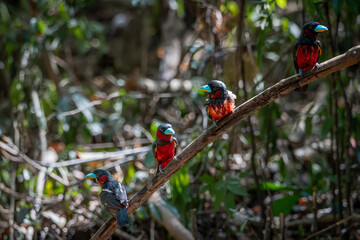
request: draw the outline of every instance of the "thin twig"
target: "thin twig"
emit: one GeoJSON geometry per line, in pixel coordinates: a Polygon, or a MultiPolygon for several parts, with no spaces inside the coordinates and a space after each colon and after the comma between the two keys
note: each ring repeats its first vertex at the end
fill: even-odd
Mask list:
{"type": "Polygon", "coordinates": [[[1,190],[6,193],[10,195],[15,197],[17,199],[23,199],[27,196],[24,194],[19,193],[14,190],[9,188],[2,183],[0,183],[0,190],[1,190]]]}
{"type": "MultiPolygon", "coordinates": [[[[105,102],[117,97],[120,97],[121,95],[119,91],[117,91],[110,94],[104,98],[100,100],[95,100],[90,102],[79,108],[74,109],[69,111],[58,113],[55,112],[50,114],[46,119],[48,121],[55,117],[60,118],[67,117],[65,116],[75,115],[83,111],[95,106],[100,105],[105,102]]],[[[181,96],[180,94],[172,93],[161,93],[159,94],[148,95],[144,94],[130,94],[125,97],[130,98],[137,98],[135,99],[144,98],[155,98],[153,97],[160,98],[169,98],[174,97],[181,96]]]]}
{"type": "MultiPolygon", "coordinates": [[[[10,240],[13,240],[14,238],[14,234],[15,234],[14,230],[14,226],[15,208],[15,197],[16,196],[12,195],[10,197],[10,210],[9,221],[10,231],[9,236],[10,234],[10,240]]],[[[11,172],[11,192],[15,192],[16,190],[16,183],[15,185],[16,177],[16,170],[14,167],[11,172]]]]}
{"type": "Polygon", "coordinates": [[[350,220],[351,220],[352,216],[349,216],[339,221],[334,224],[330,225],[330,226],[323,229],[317,232],[310,235],[304,240],[308,240],[315,237],[319,236],[335,227],[337,227],[350,220]]]}
{"type": "MultiPolygon", "coordinates": [[[[37,122],[39,130],[40,151],[41,155],[40,158],[40,162],[42,163],[46,162],[47,139],[46,138],[46,129],[47,129],[45,116],[42,108],[40,102],[39,96],[37,92],[38,91],[32,90],[31,93],[33,105],[37,122]]],[[[34,201],[34,208],[40,218],[39,212],[41,208],[42,202],[42,198],[46,179],[46,168],[41,168],[39,173],[38,175],[36,187],[36,197],[34,201]]],[[[40,219],[37,220],[40,222],[40,219]]]]}
{"type": "Polygon", "coordinates": [[[88,159],[82,159],[80,158],[69,160],[54,163],[50,163],[44,164],[44,166],[49,167],[54,167],[52,168],[59,167],[66,167],[75,165],[80,164],[97,161],[113,160],[117,160],[122,158],[128,155],[132,155],[144,153],[148,152],[150,148],[150,146],[147,146],[143,147],[123,150],[114,152],[108,152],[104,153],[104,156],[100,157],[96,157],[88,159]]]}
{"type": "MultiPolygon", "coordinates": [[[[103,167],[103,169],[107,170],[112,168],[116,166],[118,166],[126,162],[132,161],[135,160],[135,156],[130,156],[124,159],[121,159],[117,161],[103,167]]],[[[147,154],[142,154],[144,155],[140,155],[137,157],[142,158],[147,154]]]]}
{"type": "Polygon", "coordinates": [[[70,111],[59,113],[53,113],[49,115],[46,119],[48,121],[50,121],[53,117],[57,116],[58,118],[62,118],[67,116],[74,115],[94,106],[102,104],[104,102],[120,96],[120,93],[117,91],[110,94],[103,99],[101,100],[96,100],[88,103],[79,108],[70,111]]]}

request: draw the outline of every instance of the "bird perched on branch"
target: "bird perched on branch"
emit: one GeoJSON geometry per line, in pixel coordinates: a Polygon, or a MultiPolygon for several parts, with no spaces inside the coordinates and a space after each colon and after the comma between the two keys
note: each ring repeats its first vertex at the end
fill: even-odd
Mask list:
{"type": "Polygon", "coordinates": [[[226,86],[223,82],[216,80],[211,80],[208,84],[201,87],[200,89],[208,93],[209,98],[207,99],[205,104],[209,117],[215,121],[215,123],[233,111],[235,107],[235,103],[236,95],[231,92],[232,91],[227,90],[226,86]]]}
{"type": "Polygon", "coordinates": [[[156,159],[158,163],[158,167],[157,172],[159,172],[163,173],[163,169],[167,166],[174,157],[176,155],[178,148],[178,142],[176,138],[172,136],[175,132],[172,128],[171,124],[167,124],[162,124],[158,126],[156,135],[156,139],[152,146],[153,154],[156,159]]]}
{"type": "Polygon", "coordinates": [[[321,44],[319,40],[317,40],[318,33],[323,32],[328,30],[326,27],[317,22],[309,22],[303,26],[300,37],[296,43],[293,48],[293,60],[296,72],[302,76],[303,72],[314,68],[318,66],[319,58],[322,52],[321,44]]]}
{"type": "Polygon", "coordinates": [[[122,227],[128,224],[127,203],[127,196],[126,192],[125,187],[114,178],[111,173],[106,170],[98,169],[91,173],[85,176],[88,179],[92,179],[99,184],[102,189],[100,193],[100,198],[101,202],[105,207],[105,208],[112,216],[116,217],[119,227],[122,227]]]}

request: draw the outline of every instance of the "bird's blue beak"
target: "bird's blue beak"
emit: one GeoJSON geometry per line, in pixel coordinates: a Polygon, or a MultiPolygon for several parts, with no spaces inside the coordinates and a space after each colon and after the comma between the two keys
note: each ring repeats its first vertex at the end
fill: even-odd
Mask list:
{"type": "Polygon", "coordinates": [[[328,28],[322,25],[318,25],[314,30],[316,31],[314,32],[323,32],[328,30],[328,28]]]}
{"type": "Polygon", "coordinates": [[[164,131],[165,136],[166,135],[172,135],[176,132],[170,127],[168,128],[164,131]]]}
{"type": "Polygon", "coordinates": [[[88,179],[95,179],[96,177],[97,176],[93,173],[91,173],[85,176],[87,180],[88,179]]]}
{"type": "Polygon", "coordinates": [[[210,91],[211,93],[211,89],[209,85],[205,85],[200,88],[200,89],[204,91],[209,93],[210,91]]]}

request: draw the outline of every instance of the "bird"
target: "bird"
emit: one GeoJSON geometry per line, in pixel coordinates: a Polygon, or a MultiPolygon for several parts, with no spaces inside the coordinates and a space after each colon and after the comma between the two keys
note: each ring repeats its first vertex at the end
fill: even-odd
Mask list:
{"type": "Polygon", "coordinates": [[[166,123],[163,123],[158,126],[156,135],[156,139],[153,144],[152,147],[153,154],[158,163],[157,173],[159,172],[163,173],[163,170],[170,162],[175,156],[178,150],[178,142],[176,138],[172,136],[175,132],[170,124],[166,123]]]}
{"type": "Polygon", "coordinates": [[[125,226],[129,223],[127,211],[127,196],[126,192],[125,187],[114,178],[111,173],[106,170],[100,169],[96,169],[92,173],[85,175],[86,179],[92,179],[99,184],[101,188],[100,197],[101,202],[105,207],[108,212],[117,219],[117,224],[121,227],[125,226]]]}
{"type": "Polygon", "coordinates": [[[208,84],[201,87],[200,89],[208,93],[208,98],[205,103],[207,110],[208,115],[210,119],[214,120],[215,124],[224,117],[233,111],[235,107],[235,103],[236,95],[231,92],[232,91],[227,90],[226,86],[223,82],[216,80],[211,80],[208,84]]]}
{"type": "Polygon", "coordinates": [[[303,27],[300,36],[298,40],[295,44],[293,48],[293,60],[295,69],[298,74],[302,76],[304,71],[306,71],[318,66],[319,58],[322,52],[321,45],[319,39],[317,41],[318,33],[323,32],[329,30],[318,22],[312,21],[313,22],[306,23],[303,27]]]}

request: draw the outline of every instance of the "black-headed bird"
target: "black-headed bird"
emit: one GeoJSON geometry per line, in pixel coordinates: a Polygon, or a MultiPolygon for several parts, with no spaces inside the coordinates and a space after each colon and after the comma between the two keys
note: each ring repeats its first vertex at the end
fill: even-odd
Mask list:
{"type": "Polygon", "coordinates": [[[223,82],[216,80],[211,80],[208,84],[201,87],[200,89],[208,93],[209,98],[206,100],[205,105],[207,109],[207,112],[210,118],[217,122],[227,115],[233,111],[235,107],[235,103],[236,95],[231,92],[232,91],[227,90],[226,86],[223,82]]]}
{"type": "Polygon", "coordinates": [[[317,40],[318,33],[323,32],[328,30],[326,27],[317,22],[309,22],[303,26],[300,37],[296,43],[293,48],[293,60],[296,72],[302,76],[303,72],[314,68],[318,66],[319,58],[322,52],[321,44],[319,40],[317,40]]]}
{"type": "Polygon", "coordinates": [[[89,174],[85,176],[87,179],[92,179],[96,181],[100,185],[101,189],[100,196],[101,203],[105,206],[105,208],[112,216],[116,217],[119,227],[122,227],[128,224],[127,203],[127,196],[126,192],[125,187],[114,178],[111,173],[106,170],[101,169],[97,169],[93,171],[95,172],[89,174]]]}
{"type": "Polygon", "coordinates": [[[156,139],[153,144],[152,146],[153,154],[156,159],[158,163],[158,167],[157,172],[159,172],[163,173],[163,169],[167,166],[174,157],[176,155],[178,148],[178,142],[176,138],[172,136],[175,132],[170,124],[165,123],[158,126],[156,135],[156,139]]]}

